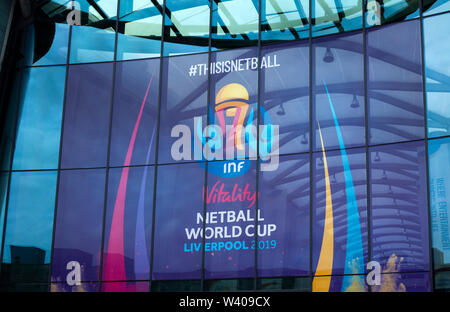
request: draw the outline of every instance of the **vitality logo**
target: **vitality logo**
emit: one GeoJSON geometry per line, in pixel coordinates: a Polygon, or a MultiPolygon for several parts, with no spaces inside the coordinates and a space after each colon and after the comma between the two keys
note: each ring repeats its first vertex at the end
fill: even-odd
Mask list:
{"type": "Polygon", "coordinates": [[[260,171],[272,171],[278,169],[279,157],[279,126],[272,124],[269,114],[260,106],[260,124],[257,129],[258,118],[257,105],[250,102],[248,91],[244,86],[238,83],[231,83],[222,87],[217,93],[213,107],[209,107],[209,125],[202,129],[203,122],[202,117],[194,117],[193,124],[193,135],[188,125],[175,125],[171,131],[171,136],[178,138],[171,146],[171,155],[174,160],[196,160],[204,167],[204,160],[212,161],[208,163],[208,171],[218,176],[227,177],[239,176],[247,172],[251,167],[251,161],[256,160],[258,154],[261,161],[260,171]],[[214,160],[227,160],[225,161],[213,161],[214,160]]]}

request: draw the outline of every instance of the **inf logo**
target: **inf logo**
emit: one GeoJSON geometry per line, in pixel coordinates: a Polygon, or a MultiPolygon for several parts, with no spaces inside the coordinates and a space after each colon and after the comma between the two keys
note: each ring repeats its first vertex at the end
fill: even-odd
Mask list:
{"type": "Polygon", "coordinates": [[[231,83],[224,86],[218,91],[213,108],[209,107],[209,124],[202,131],[202,117],[194,117],[194,133],[192,137],[190,129],[187,125],[177,125],[172,128],[171,136],[179,138],[172,144],[171,153],[173,160],[192,160],[192,149],[193,151],[193,159],[199,161],[200,165],[204,168],[204,159],[208,160],[208,171],[218,176],[225,177],[232,177],[244,174],[251,168],[251,160],[256,160],[258,153],[261,161],[260,171],[272,171],[278,169],[279,154],[279,126],[272,124],[269,114],[260,106],[260,126],[256,129],[257,119],[257,105],[250,102],[248,91],[244,86],[238,83],[231,83]],[[212,161],[214,160],[227,160],[225,161],[212,161]]]}

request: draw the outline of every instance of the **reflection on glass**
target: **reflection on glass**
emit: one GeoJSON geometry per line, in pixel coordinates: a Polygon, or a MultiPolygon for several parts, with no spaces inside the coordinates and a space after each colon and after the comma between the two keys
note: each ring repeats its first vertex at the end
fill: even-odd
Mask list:
{"type": "Polygon", "coordinates": [[[67,86],[67,93],[65,106],[64,127],[62,144],[61,163],[62,168],[84,168],[106,166],[111,100],[112,76],[112,63],[102,63],[100,64],[91,64],[70,66],[69,70],[67,86]]]}
{"type": "Polygon", "coordinates": [[[212,14],[212,49],[214,50],[257,45],[258,40],[259,22],[259,12],[258,1],[252,0],[234,0],[220,1],[213,1],[212,14]]]}
{"type": "Polygon", "coordinates": [[[449,231],[450,211],[450,165],[449,161],[450,157],[450,137],[444,139],[430,140],[428,145],[429,159],[429,177],[431,228],[433,251],[435,271],[444,270],[450,268],[450,235],[449,231]]]}
{"type": "Polygon", "coordinates": [[[309,37],[309,0],[297,0],[293,1],[289,0],[261,0],[261,40],[263,44],[271,42],[305,39],[309,37]]]}
{"type": "Polygon", "coordinates": [[[363,146],[365,142],[364,90],[363,34],[354,34],[320,38],[313,40],[314,65],[313,74],[315,85],[313,89],[313,105],[315,113],[313,128],[315,128],[315,143],[314,150],[321,150],[321,138],[319,134],[320,129],[325,149],[339,148],[343,149],[355,146],[363,146]]]}
{"type": "Polygon", "coordinates": [[[365,0],[366,6],[365,17],[366,27],[369,27],[384,24],[406,20],[414,18],[419,17],[419,0],[365,0]]]}
{"type": "MultiPolygon", "coordinates": [[[[355,148],[353,149],[314,153],[313,158],[314,167],[313,184],[314,191],[313,238],[313,270],[314,274],[313,291],[331,291],[330,285],[321,284],[319,277],[334,274],[364,274],[367,255],[368,236],[367,229],[366,158],[365,149],[355,148]]],[[[348,291],[355,287],[361,287],[363,281],[357,277],[344,277],[340,284],[341,291],[348,291]]]]}
{"type": "Polygon", "coordinates": [[[29,293],[38,292],[48,292],[49,290],[49,285],[44,283],[19,283],[15,284],[5,284],[0,286],[0,291],[5,292],[25,292],[29,293]]]}
{"type": "Polygon", "coordinates": [[[263,124],[264,119],[279,127],[279,153],[283,154],[309,151],[309,49],[308,44],[288,43],[289,44],[272,45],[263,47],[261,53],[264,58],[275,66],[261,69],[261,111],[264,117],[259,121],[263,124]]]}
{"type": "Polygon", "coordinates": [[[208,76],[206,71],[208,60],[208,54],[196,54],[193,55],[163,58],[160,118],[159,140],[159,163],[173,163],[179,161],[194,161],[203,159],[202,146],[202,132],[207,123],[206,110],[207,112],[207,88],[208,84],[207,80],[208,76]],[[195,74],[191,69],[195,67],[195,74]]]}
{"type": "Polygon", "coordinates": [[[105,169],[96,169],[94,170],[71,170],[61,171],[60,177],[55,230],[55,237],[52,262],[52,282],[63,282],[62,290],[70,291],[72,287],[67,282],[68,266],[72,270],[77,269],[80,273],[80,281],[99,281],[100,254],[102,239],[102,224],[104,207],[105,169]]]}
{"type": "MultiPolygon", "coordinates": [[[[108,193],[104,233],[103,262],[102,281],[150,280],[150,261],[151,231],[153,207],[153,193],[154,167],[127,167],[110,169],[108,179],[108,193]]],[[[103,286],[103,291],[115,291],[130,290],[125,284],[110,283],[103,286]]]]}
{"type": "Polygon", "coordinates": [[[201,217],[203,213],[203,193],[205,173],[203,169],[204,163],[166,165],[158,167],[155,215],[154,243],[152,279],[159,280],[201,279],[202,254],[202,238],[200,232],[203,228],[201,217]]]}
{"type": "Polygon", "coordinates": [[[55,194],[57,173],[54,171],[43,171],[39,172],[19,172],[11,173],[11,181],[7,215],[2,270],[2,275],[9,277],[9,281],[20,282],[47,282],[50,259],[50,251],[52,242],[53,224],[53,218],[55,207],[55,194]]]}
{"type": "Polygon", "coordinates": [[[446,271],[448,272],[443,271],[445,272],[435,272],[434,275],[434,290],[437,291],[449,292],[450,290],[450,272],[446,271]]]}
{"type": "Polygon", "coordinates": [[[186,281],[181,280],[177,281],[157,281],[153,280],[151,283],[151,291],[154,292],[176,292],[183,291],[181,292],[197,291],[201,291],[200,287],[201,281],[199,280],[186,281]]]}
{"type": "MultiPolygon", "coordinates": [[[[309,225],[310,221],[309,210],[310,189],[309,170],[309,153],[304,154],[281,157],[279,166],[276,171],[260,171],[259,190],[260,195],[258,208],[265,221],[258,224],[270,223],[276,225],[276,230],[272,232],[270,236],[258,238],[263,243],[265,248],[257,251],[258,277],[293,276],[309,275],[309,263],[310,237],[309,225]]],[[[263,283],[262,287],[270,288],[274,286],[263,283]]]]}
{"type": "Polygon", "coordinates": [[[164,56],[190,53],[207,52],[208,50],[209,33],[210,11],[209,0],[189,0],[185,1],[173,0],[165,0],[165,11],[166,15],[165,19],[164,44],[164,56]]]}
{"type": "Polygon", "coordinates": [[[284,277],[282,278],[262,278],[257,280],[257,289],[262,291],[281,290],[294,290],[302,292],[311,292],[311,279],[307,277],[284,277]]]}
{"type": "Polygon", "coordinates": [[[57,66],[57,67],[30,68],[23,71],[21,87],[20,105],[13,163],[13,170],[36,169],[56,169],[58,165],[62,114],[64,91],[64,87],[66,68],[57,66]]]}
{"type": "MultiPolygon", "coordinates": [[[[382,266],[382,273],[380,277],[380,284],[378,285],[369,286],[366,281],[366,276],[362,275],[352,275],[347,277],[353,281],[354,281],[353,287],[345,291],[348,292],[369,292],[369,288],[371,292],[430,292],[430,278],[429,273],[414,273],[400,274],[392,273],[392,267],[388,266],[382,266]],[[361,283],[355,282],[359,280],[363,281],[361,283]]],[[[331,276],[330,292],[344,292],[340,287],[342,280],[346,277],[340,276],[331,276]]],[[[327,277],[321,277],[317,279],[322,283],[326,282],[327,277]]]]}
{"type": "Polygon", "coordinates": [[[61,282],[63,283],[52,283],[50,287],[50,292],[97,292],[98,290],[98,283],[94,282],[88,283],[80,283],[80,285],[69,285],[65,282],[61,282]]]}
{"type": "Polygon", "coordinates": [[[254,290],[254,279],[225,279],[223,280],[205,280],[204,283],[205,291],[214,292],[222,292],[243,291],[254,290]]]}
{"type": "Polygon", "coordinates": [[[424,19],[423,24],[424,30],[424,37],[425,67],[427,100],[428,136],[433,137],[445,136],[450,134],[450,56],[447,52],[450,48],[450,43],[447,32],[441,30],[450,28],[450,14],[446,14],[424,19]]]}
{"type": "Polygon", "coordinates": [[[433,14],[444,12],[450,10],[450,1],[448,0],[423,0],[423,11],[424,11],[423,15],[426,16],[433,14]]]}
{"type": "Polygon", "coordinates": [[[110,157],[110,166],[123,166],[149,164],[153,164],[155,160],[156,130],[158,107],[159,77],[159,72],[160,64],[158,59],[123,62],[116,63],[115,90],[111,136],[110,157]],[[128,153],[131,153],[129,158],[126,157],[128,153]]]}
{"type": "Polygon", "coordinates": [[[312,0],[312,37],[319,36],[335,33],[338,33],[362,28],[362,0],[312,0]]]}
{"type": "Polygon", "coordinates": [[[163,0],[152,1],[148,0],[122,0],[120,5],[117,52],[117,59],[121,60],[159,57],[161,50],[162,8],[163,0]]]}
{"type": "Polygon", "coordinates": [[[372,259],[390,268],[389,273],[425,271],[429,269],[429,250],[426,174],[425,150],[424,141],[387,145],[370,148],[370,158],[371,214],[370,218],[372,259]]]}
{"type": "Polygon", "coordinates": [[[69,1],[61,0],[54,0],[34,10],[34,22],[25,28],[21,49],[24,56],[23,65],[28,66],[66,64],[67,60],[67,56],[69,35],[69,27],[67,20],[70,11],[65,4],[69,1]]]}
{"type": "Polygon", "coordinates": [[[117,9],[117,0],[100,0],[96,1],[86,0],[79,0],[75,2],[74,10],[79,16],[80,25],[76,24],[72,25],[70,63],[76,63],[112,61],[114,57],[115,33],[117,9]]]}
{"type": "Polygon", "coordinates": [[[418,20],[413,20],[407,22],[394,24],[379,28],[368,30],[367,37],[368,71],[367,84],[368,100],[369,144],[378,144],[420,139],[424,137],[424,113],[421,51],[420,42],[420,24],[418,20]]]}
{"type": "Polygon", "coordinates": [[[380,285],[375,285],[371,287],[371,292],[430,292],[430,278],[429,273],[418,273],[398,274],[394,274],[395,270],[391,264],[387,264],[386,266],[382,268],[382,273],[380,279],[380,285]]]}

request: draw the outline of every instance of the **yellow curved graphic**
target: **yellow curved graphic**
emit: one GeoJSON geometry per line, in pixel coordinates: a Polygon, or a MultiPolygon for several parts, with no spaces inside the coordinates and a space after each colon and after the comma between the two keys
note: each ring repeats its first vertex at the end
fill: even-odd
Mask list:
{"type": "Polygon", "coordinates": [[[326,193],[326,207],[324,229],[321,249],[318,262],[316,269],[312,287],[313,292],[328,292],[330,287],[333,261],[334,243],[333,211],[330,182],[327,162],[321,130],[319,123],[319,133],[322,147],[324,171],[325,175],[326,193]]]}

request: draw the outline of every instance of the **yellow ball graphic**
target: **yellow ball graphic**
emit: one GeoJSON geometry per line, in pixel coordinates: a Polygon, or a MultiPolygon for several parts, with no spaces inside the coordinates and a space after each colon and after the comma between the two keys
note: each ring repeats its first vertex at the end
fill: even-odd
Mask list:
{"type": "Polygon", "coordinates": [[[231,83],[226,85],[220,89],[216,96],[216,110],[234,106],[241,106],[249,100],[249,95],[247,89],[239,83],[231,83]],[[226,103],[222,103],[226,101],[226,103]]]}

